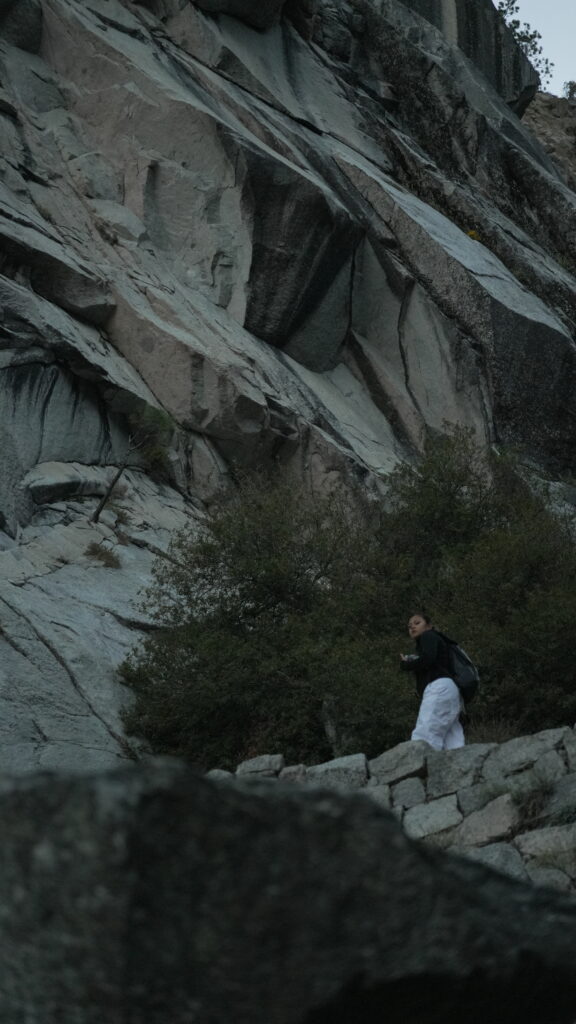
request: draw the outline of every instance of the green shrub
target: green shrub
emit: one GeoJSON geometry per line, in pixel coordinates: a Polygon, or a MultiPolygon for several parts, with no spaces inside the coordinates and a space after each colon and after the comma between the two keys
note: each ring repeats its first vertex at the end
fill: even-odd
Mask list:
{"type": "Polygon", "coordinates": [[[337,717],[336,730],[348,735],[352,744],[370,745],[377,751],[405,737],[406,684],[383,666],[399,657],[384,629],[385,619],[378,611],[379,582],[372,568],[376,552],[376,533],[356,527],[369,517],[369,509],[351,506],[336,497],[322,498],[299,491],[290,484],[256,478],[245,481],[234,500],[217,505],[200,537],[184,533],[175,538],[169,560],[159,560],[146,606],[160,626],[123,667],[123,680],[135,690],[136,702],[126,714],[126,728],[146,737],[155,750],[177,753],[206,765],[229,765],[267,750],[281,750],[289,760],[320,760],[333,756],[325,726],[328,703],[337,717]]]}
{"type": "Polygon", "coordinates": [[[386,501],[314,495],[279,479],[256,477],[243,481],[233,497],[214,505],[201,532],[176,535],[168,558],[159,559],[145,605],[157,626],[122,667],[122,680],[134,690],[134,701],[125,714],[126,729],[145,738],[154,751],[177,754],[204,766],[230,766],[259,753],[280,751],[291,761],[315,761],[361,750],[372,756],[409,737],[418,705],[409,678],[398,672],[399,652],[408,650],[404,624],[415,606],[432,610],[437,625],[456,637],[481,665],[482,690],[471,710],[472,727],[478,735],[497,724],[508,737],[576,721],[576,665],[571,655],[572,626],[576,612],[576,552],[570,524],[551,514],[543,495],[535,494],[509,460],[480,453],[468,432],[458,429],[430,441],[418,465],[402,465],[389,477],[386,501]]]}

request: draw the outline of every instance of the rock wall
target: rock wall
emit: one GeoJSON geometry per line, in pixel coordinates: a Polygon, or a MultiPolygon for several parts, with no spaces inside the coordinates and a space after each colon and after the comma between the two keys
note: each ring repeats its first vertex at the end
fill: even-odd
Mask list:
{"type": "Polygon", "coordinates": [[[549,156],[560,170],[572,191],[576,190],[576,101],[563,97],[558,97],[546,92],[539,92],[527,112],[525,118],[525,122],[544,147],[549,156]]]}
{"type": "Polygon", "coordinates": [[[464,1018],[474,1024],[496,1019],[504,1024],[570,1024],[575,1020],[576,984],[573,962],[576,933],[576,902],[568,896],[514,882],[480,864],[441,853],[408,838],[392,815],[361,794],[348,795],[278,783],[217,782],[200,778],[173,761],[83,777],[61,774],[4,780],[0,797],[0,937],[3,953],[0,1013],[5,1024],[191,1024],[344,1024],[353,1020],[368,1024],[458,1024],[464,1018]]]}
{"type": "MultiPolygon", "coordinates": [[[[369,761],[364,754],[350,755],[317,766],[285,766],[282,755],[264,755],[242,763],[234,775],[244,781],[264,778],[345,792],[361,791],[382,807],[392,810],[408,836],[481,862],[519,880],[576,894],[576,732],[569,727],[514,739],[502,744],[472,744],[454,751],[434,751],[423,741],[405,742],[369,761]]],[[[233,780],[232,774],[214,769],[208,777],[233,780]]]]}
{"type": "Polygon", "coordinates": [[[0,593],[0,651],[3,667],[1,764],[24,772],[48,763],[103,765],[128,756],[117,709],[125,698],[115,681],[116,664],[148,625],[137,605],[154,553],[165,548],[173,525],[196,521],[235,468],[273,462],[317,487],[353,479],[377,494],[397,461],[415,457],[428,431],[441,430],[446,420],[468,425],[480,442],[519,446],[551,472],[573,472],[576,431],[574,410],[576,293],[573,255],[576,200],[544,149],[515,116],[525,101],[526,66],[513,85],[505,50],[485,58],[484,4],[444,4],[436,24],[399,0],[192,3],[187,0],[5,0],[0,5],[0,593]],[[162,471],[151,468],[134,440],[147,422],[161,423],[162,471]],[[131,473],[99,526],[90,520],[107,484],[126,461],[131,473]],[[102,544],[121,564],[105,565],[102,544]]]}
{"type": "Polygon", "coordinates": [[[492,0],[477,0],[473,3],[468,0],[402,0],[404,4],[434,24],[449,42],[457,46],[472,60],[491,84],[521,117],[535,96],[539,83],[539,77],[527,58],[518,47],[511,32],[498,15],[492,0]]]}

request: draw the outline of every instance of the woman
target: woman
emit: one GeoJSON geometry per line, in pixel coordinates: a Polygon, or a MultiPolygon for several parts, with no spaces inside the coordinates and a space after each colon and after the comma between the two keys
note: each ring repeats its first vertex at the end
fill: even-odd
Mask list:
{"type": "Polygon", "coordinates": [[[408,624],[408,633],[415,643],[417,653],[413,655],[401,655],[401,669],[415,673],[417,690],[422,699],[416,724],[411,736],[411,740],[424,740],[437,750],[454,749],[465,745],[464,733],[460,720],[462,702],[459,690],[451,676],[450,657],[448,646],[442,635],[435,630],[429,617],[421,612],[411,615],[408,624]]]}

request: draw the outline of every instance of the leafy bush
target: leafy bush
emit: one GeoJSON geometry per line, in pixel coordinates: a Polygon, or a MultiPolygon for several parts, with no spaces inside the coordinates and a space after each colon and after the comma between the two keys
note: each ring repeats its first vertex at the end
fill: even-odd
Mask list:
{"type": "Polygon", "coordinates": [[[288,483],[248,479],[233,500],[217,505],[200,535],[181,534],[174,539],[169,560],[159,560],[146,605],[160,626],[123,667],[123,679],[136,691],[136,702],[126,715],[127,727],[145,736],[155,750],[174,752],[205,764],[232,764],[263,751],[279,749],[291,760],[320,760],[333,754],[327,736],[343,731],[354,745],[373,742],[377,748],[405,737],[405,687],[393,672],[388,685],[383,685],[383,664],[398,652],[392,651],[378,603],[379,582],[371,564],[377,555],[375,531],[357,528],[359,520],[369,520],[369,508],[352,507],[336,497],[324,498],[301,492],[288,483]]]}
{"type": "Polygon", "coordinates": [[[431,440],[420,463],[400,466],[390,477],[386,501],[313,495],[279,479],[247,478],[234,496],[215,505],[200,532],[178,534],[167,558],[159,559],[145,605],[157,626],[121,669],[136,698],[124,715],[128,730],[146,738],[154,751],[174,753],[204,766],[230,766],[259,753],[281,751],[290,761],[314,761],[360,750],[373,755],[409,737],[418,703],[398,665],[406,621],[416,606],[433,610],[437,625],[456,637],[481,665],[483,684],[472,714],[477,732],[497,721],[509,736],[576,721],[576,665],[570,655],[576,608],[576,553],[571,524],[549,510],[544,495],[535,494],[509,459],[482,454],[464,429],[431,440]]]}

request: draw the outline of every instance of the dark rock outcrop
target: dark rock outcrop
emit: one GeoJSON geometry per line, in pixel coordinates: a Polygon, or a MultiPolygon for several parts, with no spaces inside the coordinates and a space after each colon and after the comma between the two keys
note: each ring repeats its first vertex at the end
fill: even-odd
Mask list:
{"type": "Polygon", "coordinates": [[[86,777],[43,776],[3,783],[0,799],[1,848],[0,853],[0,938],[3,954],[0,1012],[4,1024],[121,1024],[313,1024],[357,1021],[363,1024],[458,1024],[464,1018],[472,1024],[494,1019],[505,1024],[572,1024],[576,1009],[576,977],[572,966],[576,931],[576,903],[560,895],[526,887],[478,865],[427,849],[404,836],[393,816],[376,808],[365,796],[348,797],[323,791],[300,792],[276,783],[221,784],[201,779],[174,763],[162,762],[118,773],[86,777]]]}
{"type": "Polygon", "coordinates": [[[266,29],[277,23],[280,17],[285,0],[195,0],[197,6],[208,13],[231,15],[258,29],[266,29]]]}
{"type": "Polygon", "coordinates": [[[15,46],[33,53],[37,53],[40,47],[42,30],[42,9],[41,0],[0,0],[0,38],[15,46]]]}
{"type": "Polygon", "coordinates": [[[546,92],[540,92],[530,106],[525,116],[525,122],[540,141],[551,158],[562,172],[569,187],[574,191],[576,187],[576,100],[556,96],[546,92]]]}
{"type": "Polygon", "coordinates": [[[400,0],[407,6],[436,25],[450,42],[456,44],[476,65],[491,84],[503,97],[520,117],[535,96],[539,83],[539,77],[527,58],[517,45],[511,31],[507,28],[491,0],[441,0],[400,0]]]}

